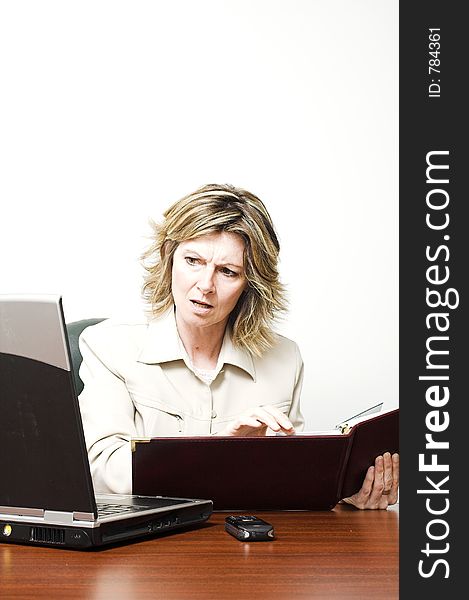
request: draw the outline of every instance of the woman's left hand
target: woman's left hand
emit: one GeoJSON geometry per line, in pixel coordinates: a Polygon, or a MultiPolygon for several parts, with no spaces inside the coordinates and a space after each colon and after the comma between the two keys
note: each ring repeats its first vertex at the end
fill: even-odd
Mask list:
{"type": "Polygon", "coordinates": [[[399,454],[392,455],[388,452],[382,456],[378,456],[375,460],[374,466],[370,466],[365,477],[362,488],[355,494],[341,501],[352,505],[359,509],[386,509],[388,506],[396,503],[398,498],[399,474],[399,454]]]}

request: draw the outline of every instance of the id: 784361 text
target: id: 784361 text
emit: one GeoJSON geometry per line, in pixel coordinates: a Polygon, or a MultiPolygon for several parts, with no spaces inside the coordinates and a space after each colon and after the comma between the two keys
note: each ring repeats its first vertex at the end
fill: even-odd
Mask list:
{"type": "Polygon", "coordinates": [[[440,66],[441,62],[440,57],[441,48],[440,37],[440,28],[430,28],[428,31],[428,74],[430,78],[428,89],[428,96],[431,98],[439,98],[441,93],[441,89],[440,66]]]}

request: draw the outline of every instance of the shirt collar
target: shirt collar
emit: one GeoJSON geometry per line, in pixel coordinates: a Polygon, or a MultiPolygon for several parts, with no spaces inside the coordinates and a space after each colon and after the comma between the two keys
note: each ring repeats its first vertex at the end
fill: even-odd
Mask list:
{"type": "MultiPolygon", "coordinates": [[[[161,316],[153,319],[148,324],[147,332],[144,337],[141,349],[137,361],[147,364],[157,364],[179,360],[185,360],[184,347],[180,341],[175,319],[174,310],[170,309],[161,316]]],[[[229,329],[226,329],[217,366],[217,371],[222,368],[224,364],[231,364],[247,372],[255,382],[256,377],[254,361],[252,356],[247,350],[236,347],[232,341],[229,329]]]]}
{"type": "Polygon", "coordinates": [[[173,308],[160,316],[149,321],[146,333],[143,339],[141,350],[138,356],[138,361],[147,364],[155,364],[184,359],[178,340],[179,338],[176,326],[173,308]]]}

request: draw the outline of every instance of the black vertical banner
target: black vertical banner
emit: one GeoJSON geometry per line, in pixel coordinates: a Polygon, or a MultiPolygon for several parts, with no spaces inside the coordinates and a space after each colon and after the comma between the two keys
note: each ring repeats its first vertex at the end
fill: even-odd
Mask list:
{"type": "Polygon", "coordinates": [[[469,202],[467,191],[463,190],[463,180],[469,170],[466,159],[468,105],[465,94],[467,69],[463,57],[467,57],[467,22],[462,13],[464,2],[428,0],[424,2],[400,2],[400,419],[401,442],[400,531],[400,598],[454,598],[466,595],[463,577],[466,551],[465,538],[468,530],[464,503],[469,496],[461,489],[465,480],[469,480],[468,454],[469,433],[463,410],[469,399],[465,379],[469,379],[469,355],[466,344],[467,290],[469,251],[469,231],[466,206],[469,202]]]}

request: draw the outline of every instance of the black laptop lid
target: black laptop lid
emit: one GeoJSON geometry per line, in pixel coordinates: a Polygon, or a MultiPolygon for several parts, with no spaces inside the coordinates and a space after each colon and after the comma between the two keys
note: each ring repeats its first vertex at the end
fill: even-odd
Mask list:
{"type": "Polygon", "coordinates": [[[0,295],[0,506],[36,508],[55,511],[96,513],[96,506],[84,438],[81,417],[75,390],[61,300],[60,296],[16,297],[0,295]]]}

